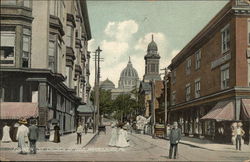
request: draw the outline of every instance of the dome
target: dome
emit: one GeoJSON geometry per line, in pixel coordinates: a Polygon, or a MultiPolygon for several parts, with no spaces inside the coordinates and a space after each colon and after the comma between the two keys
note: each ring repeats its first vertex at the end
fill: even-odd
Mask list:
{"type": "Polygon", "coordinates": [[[132,88],[136,85],[139,79],[138,74],[135,68],[133,68],[133,66],[130,60],[130,59],[129,57],[129,61],[125,69],[123,69],[120,75],[119,86],[119,88],[131,89],[132,88]]]}
{"type": "Polygon", "coordinates": [[[115,84],[107,78],[105,81],[101,82],[100,88],[106,90],[110,90],[115,88],[115,84]]]}
{"type": "Polygon", "coordinates": [[[157,45],[154,40],[153,38],[153,34],[152,36],[152,41],[148,44],[147,51],[158,51],[158,49],[157,45]]]}

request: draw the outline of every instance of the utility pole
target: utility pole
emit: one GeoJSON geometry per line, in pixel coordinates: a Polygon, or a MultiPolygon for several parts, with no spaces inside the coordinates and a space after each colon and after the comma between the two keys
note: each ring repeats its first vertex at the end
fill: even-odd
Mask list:
{"type": "Polygon", "coordinates": [[[154,78],[151,82],[151,115],[152,129],[152,137],[155,138],[155,81],[154,78]]]}
{"type": "Polygon", "coordinates": [[[164,70],[165,75],[164,76],[164,102],[165,116],[165,124],[164,122],[165,128],[165,137],[167,137],[167,130],[168,116],[168,112],[167,97],[167,90],[168,86],[167,88],[168,80],[168,75],[167,77],[168,73],[167,68],[165,68],[161,70],[164,70]]]}
{"type": "Polygon", "coordinates": [[[94,112],[94,123],[95,121],[94,128],[94,133],[98,127],[100,123],[100,117],[99,102],[100,102],[99,99],[99,90],[100,74],[100,61],[104,61],[102,60],[104,59],[100,58],[100,52],[102,51],[98,45],[98,49],[93,53],[95,53],[94,57],[95,65],[95,92],[94,107],[97,112],[97,115],[95,111],[94,112]]]}

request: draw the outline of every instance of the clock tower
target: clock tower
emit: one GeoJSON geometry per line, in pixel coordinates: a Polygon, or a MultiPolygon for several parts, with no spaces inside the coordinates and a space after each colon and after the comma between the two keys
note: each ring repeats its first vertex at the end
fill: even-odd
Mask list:
{"type": "Polygon", "coordinates": [[[158,52],[158,48],[156,43],[155,43],[153,35],[152,36],[152,40],[149,44],[147,48],[147,53],[144,58],[145,62],[145,73],[143,77],[143,81],[146,82],[148,82],[152,80],[161,80],[161,78],[159,72],[159,66],[160,56],[158,52]]]}

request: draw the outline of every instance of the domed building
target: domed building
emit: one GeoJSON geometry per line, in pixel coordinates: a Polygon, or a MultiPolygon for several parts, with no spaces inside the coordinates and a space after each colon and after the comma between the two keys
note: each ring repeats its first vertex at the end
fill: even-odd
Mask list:
{"type": "Polygon", "coordinates": [[[110,90],[115,89],[115,85],[112,81],[107,78],[105,81],[101,82],[100,87],[101,89],[106,90],[110,90]]]}
{"type": "Polygon", "coordinates": [[[137,85],[138,87],[139,79],[138,74],[136,70],[133,66],[131,62],[130,58],[129,56],[129,61],[125,69],[123,69],[120,75],[120,78],[118,84],[118,88],[121,89],[131,90],[135,88],[137,85]]]}

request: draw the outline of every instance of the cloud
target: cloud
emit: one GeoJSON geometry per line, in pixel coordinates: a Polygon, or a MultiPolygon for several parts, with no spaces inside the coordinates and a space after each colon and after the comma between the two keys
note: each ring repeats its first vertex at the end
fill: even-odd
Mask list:
{"type": "Polygon", "coordinates": [[[139,27],[139,25],[133,20],[125,20],[127,21],[115,22],[109,22],[104,31],[105,34],[110,37],[116,39],[116,41],[123,41],[121,42],[128,41],[131,37],[131,36],[137,32],[139,27]]]}

